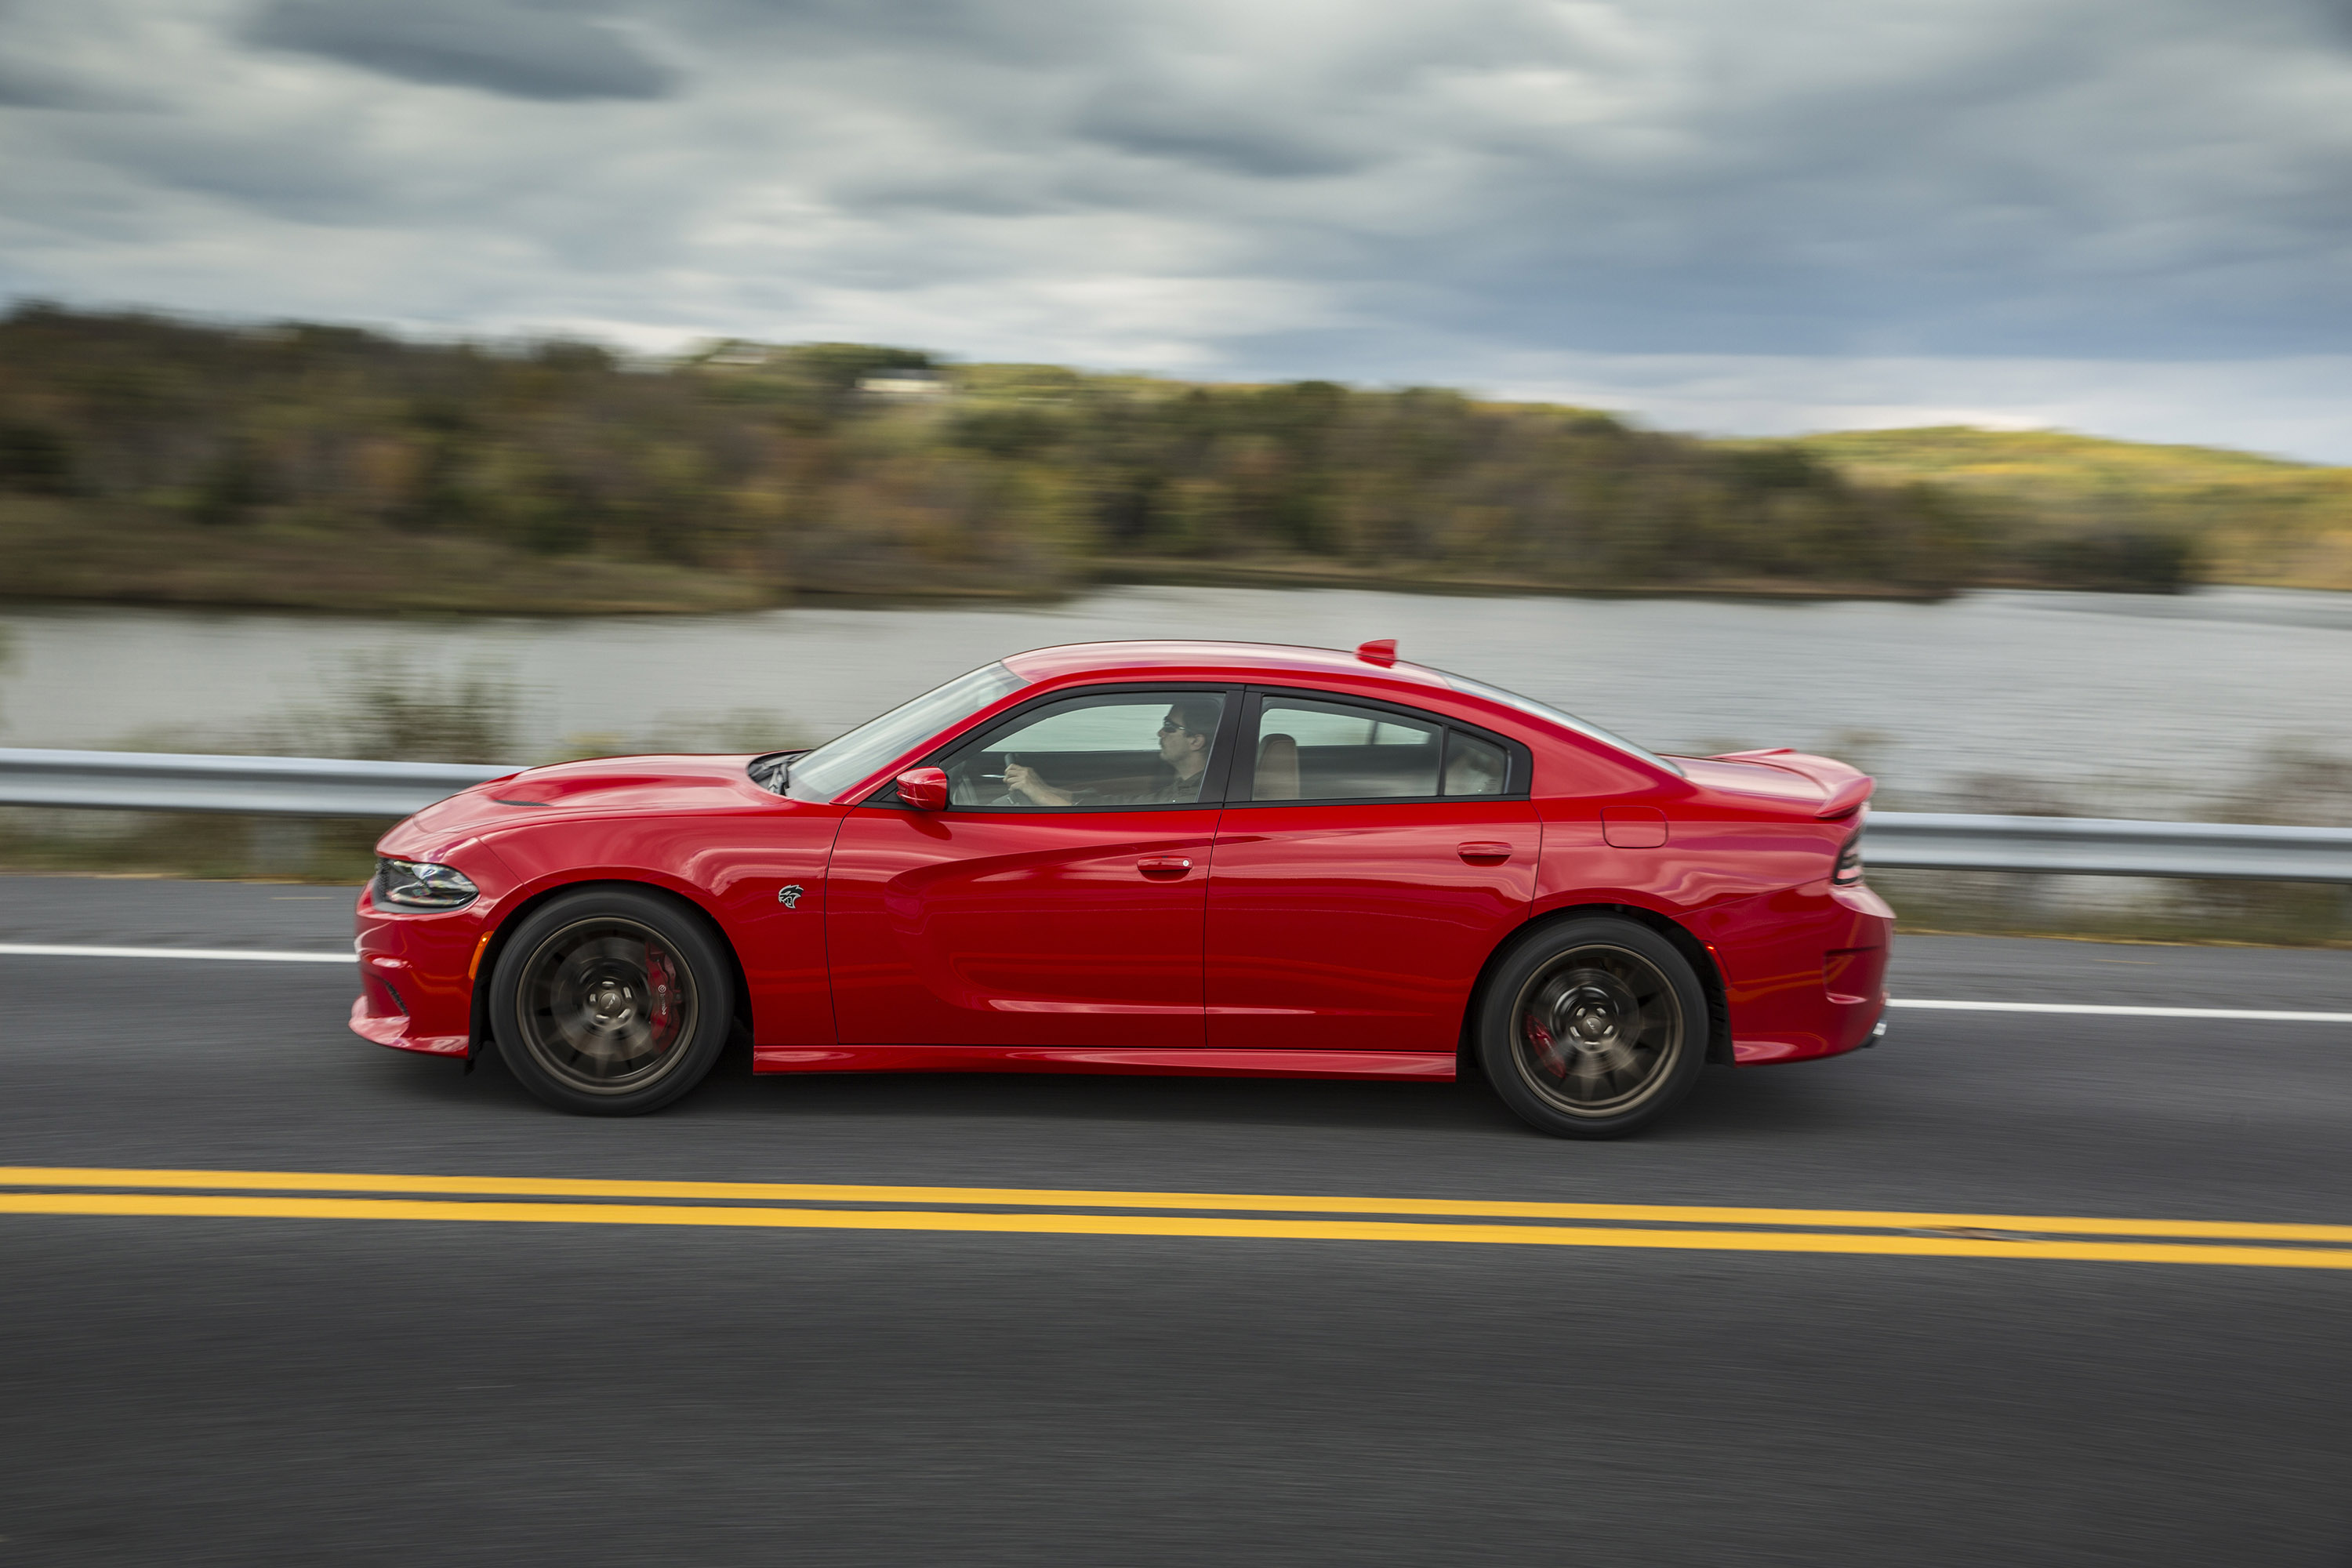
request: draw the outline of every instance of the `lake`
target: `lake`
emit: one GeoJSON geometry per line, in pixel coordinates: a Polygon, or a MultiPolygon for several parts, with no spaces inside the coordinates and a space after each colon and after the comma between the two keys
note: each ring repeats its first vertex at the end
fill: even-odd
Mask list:
{"type": "Polygon", "coordinates": [[[1131,586],[1044,605],[814,605],[727,616],[442,620],[25,605],[0,610],[0,745],[228,747],[268,719],[322,700],[360,667],[435,677],[472,670],[510,684],[519,698],[520,762],[548,755],[577,739],[736,748],[818,740],[984,660],[1040,645],[1111,638],[1194,637],[1346,646],[1394,636],[1403,657],[1522,690],[1664,751],[1712,751],[1779,743],[1841,754],[1880,774],[1887,805],[1976,809],[2039,805],[2077,813],[2198,816],[2249,785],[2280,745],[2352,757],[2352,595],[2221,587],[2179,597],[2015,592],[1976,593],[1937,604],[1443,596],[1377,592],[1131,586]]]}

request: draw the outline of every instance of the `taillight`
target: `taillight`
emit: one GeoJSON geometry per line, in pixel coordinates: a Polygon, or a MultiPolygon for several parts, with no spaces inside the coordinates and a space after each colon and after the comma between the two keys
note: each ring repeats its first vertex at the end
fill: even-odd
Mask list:
{"type": "Polygon", "coordinates": [[[1862,850],[1863,831],[1858,826],[1840,847],[1832,879],[1834,884],[1842,886],[1856,885],[1862,881],[1864,870],[1862,850]]]}

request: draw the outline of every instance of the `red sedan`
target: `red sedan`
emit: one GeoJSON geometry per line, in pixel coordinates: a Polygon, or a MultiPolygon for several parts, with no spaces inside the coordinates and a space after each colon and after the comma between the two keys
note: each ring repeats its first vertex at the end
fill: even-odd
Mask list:
{"type": "Polygon", "coordinates": [[[461,1057],[491,1047],[541,1099],[587,1114],[646,1112],[687,1093],[740,1027],[759,1071],[1021,1070],[1444,1079],[1476,1071],[1530,1124],[1559,1136],[1622,1135],[1667,1110],[1707,1063],[1778,1063],[1849,1052],[1880,1034],[1892,911],[1863,884],[1858,837],[1872,781],[1839,762],[1782,751],[1668,759],[1524,696],[1396,658],[1392,643],[1342,651],[1211,642],[1133,642],[1051,647],[986,665],[811,751],[759,757],[625,757],[529,769],[441,801],[390,831],[357,912],[362,983],[351,1026],[385,1047],[461,1057]]]}

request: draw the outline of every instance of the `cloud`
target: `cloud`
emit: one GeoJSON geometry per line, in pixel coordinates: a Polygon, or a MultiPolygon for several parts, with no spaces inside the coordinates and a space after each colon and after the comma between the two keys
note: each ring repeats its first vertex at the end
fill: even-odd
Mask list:
{"type": "Polygon", "coordinates": [[[16,61],[0,61],[0,108],[57,109],[90,107],[89,99],[70,83],[16,61]]]}
{"type": "Polygon", "coordinates": [[[1959,425],[2129,434],[2143,440],[2228,447],[2352,463],[2352,432],[2342,415],[2341,390],[2352,382],[2352,354],[2182,362],[2042,359],[1567,354],[1519,356],[1489,363],[1476,379],[1497,396],[1640,410],[1647,421],[1664,427],[1756,435],[1790,435],[1820,430],[1959,425]]]}
{"type": "Polygon", "coordinates": [[[599,22],[558,11],[490,0],[278,0],[255,19],[246,36],[261,46],[300,51],[420,83],[467,86],[522,99],[555,101],[604,99],[648,99],[665,96],[674,86],[673,74],[599,22]]]}
{"type": "Polygon", "coordinates": [[[2318,367],[2352,357],[2352,53],[2340,8],[2294,0],[21,0],[0,14],[0,47],[19,106],[0,108],[0,291],[268,317],[300,314],[464,331],[585,326],[641,346],[707,335],[898,340],[958,353],[1225,374],[1560,388],[1662,418],[1727,429],[1959,410],[2042,423],[2110,418],[2184,439],[2202,424],[2253,446],[2352,458],[2352,436],[2318,367]]]}
{"type": "Polygon", "coordinates": [[[1353,173],[1373,161],[1370,150],[1339,135],[1301,133],[1299,127],[1265,117],[1251,104],[1201,104],[1105,91],[1071,119],[1068,126],[1075,136],[1139,158],[1190,163],[1253,178],[1289,178],[1353,173]]]}

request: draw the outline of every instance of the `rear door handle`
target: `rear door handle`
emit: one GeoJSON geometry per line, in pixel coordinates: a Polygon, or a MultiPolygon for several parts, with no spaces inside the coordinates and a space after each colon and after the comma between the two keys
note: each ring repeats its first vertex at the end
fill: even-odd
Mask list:
{"type": "Polygon", "coordinates": [[[1469,841],[1458,845],[1458,854],[1464,861],[1473,864],[1498,864],[1508,860],[1514,852],[1511,844],[1496,841],[1469,841]]]}
{"type": "Polygon", "coordinates": [[[1181,857],[1150,857],[1139,859],[1137,863],[1139,870],[1148,876],[1178,877],[1187,873],[1193,868],[1191,859],[1181,857]]]}

